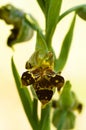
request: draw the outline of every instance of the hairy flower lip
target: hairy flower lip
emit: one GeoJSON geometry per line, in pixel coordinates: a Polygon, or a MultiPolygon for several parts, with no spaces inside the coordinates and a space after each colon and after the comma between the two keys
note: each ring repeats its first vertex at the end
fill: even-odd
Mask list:
{"type": "Polygon", "coordinates": [[[33,87],[36,93],[38,98],[43,105],[47,104],[51,99],[54,93],[54,90],[56,87],[59,92],[62,87],[64,83],[64,78],[58,74],[50,67],[46,67],[42,66],[43,67],[40,67],[32,69],[32,68],[23,73],[21,78],[22,82],[23,85],[27,86],[32,84],[33,87]]]}

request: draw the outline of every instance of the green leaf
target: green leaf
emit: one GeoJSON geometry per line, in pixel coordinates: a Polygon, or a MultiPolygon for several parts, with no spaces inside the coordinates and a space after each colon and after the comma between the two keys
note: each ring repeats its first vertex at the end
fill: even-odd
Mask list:
{"type": "Polygon", "coordinates": [[[52,39],[53,33],[54,33],[57,22],[57,20],[59,16],[60,11],[62,2],[62,0],[50,0],[48,3],[47,9],[48,7],[46,17],[46,40],[47,44],[50,44],[52,39]]]}
{"type": "Polygon", "coordinates": [[[76,12],[80,18],[81,18],[86,21],[86,5],[82,7],[77,10],[76,12]]]}
{"type": "Polygon", "coordinates": [[[13,74],[17,89],[22,103],[24,110],[29,121],[31,125],[34,130],[39,130],[37,128],[37,124],[36,123],[34,119],[33,121],[32,112],[32,102],[28,89],[26,87],[22,86],[20,77],[18,73],[17,69],[14,62],[13,57],[11,58],[11,62],[12,70],[13,74]]]}
{"type": "Polygon", "coordinates": [[[37,0],[38,3],[44,14],[45,14],[45,0],[37,0]]]}
{"type": "Polygon", "coordinates": [[[48,52],[48,50],[46,42],[42,34],[38,31],[37,33],[37,37],[36,46],[35,50],[39,52],[39,56],[43,59],[44,57],[48,52]]]}
{"type": "Polygon", "coordinates": [[[41,115],[40,126],[40,130],[50,130],[50,116],[51,104],[47,104],[44,109],[43,107],[41,110],[41,115]]]}
{"type": "Polygon", "coordinates": [[[33,89],[33,85],[31,85],[30,88],[31,91],[34,98],[34,99],[38,100],[38,98],[34,88],[33,89]]]}
{"type": "Polygon", "coordinates": [[[35,124],[40,125],[38,124],[39,122],[37,113],[38,113],[37,109],[38,111],[38,101],[35,97],[33,100],[33,110],[32,115],[33,113],[33,120],[37,123],[35,124]]]}
{"type": "Polygon", "coordinates": [[[59,56],[57,60],[55,60],[55,70],[59,72],[61,72],[65,65],[69,54],[70,48],[72,41],[74,29],[75,22],[76,16],[75,14],[74,17],[72,21],[71,25],[63,41],[61,49],[59,56]]]}
{"type": "Polygon", "coordinates": [[[57,24],[58,23],[66,16],[70,13],[74,11],[77,13],[78,13],[78,11],[82,12],[81,15],[83,12],[83,16],[81,17],[85,17],[86,15],[85,11],[86,13],[86,4],[82,4],[84,5],[79,5],[71,8],[67,10],[63,13],[61,14],[57,20],[57,24]]]}

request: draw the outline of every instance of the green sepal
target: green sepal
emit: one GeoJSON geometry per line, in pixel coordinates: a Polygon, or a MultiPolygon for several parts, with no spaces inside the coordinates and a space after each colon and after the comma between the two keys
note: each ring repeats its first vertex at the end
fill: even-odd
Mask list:
{"type": "Polygon", "coordinates": [[[60,53],[58,59],[55,60],[55,70],[59,72],[61,72],[63,69],[66,63],[69,53],[69,51],[71,46],[73,35],[75,22],[76,16],[75,14],[69,29],[63,41],[60,53]]]}
{"type": "Polygon", "coordinates": [[[82,104],[78,99],[75,93],[73,91],[71,92],[72,96],[73,100],[74,98],[74,102],[71,109],[74,110],[78,111],[80,114],[82,111],[83,105],[82,104]]]}
{"type": "Polygon", "coordinates": [[[25,68],[28,69],[35,68],[39,66],[41,61],[40,62],[39,51],[35,51],[31,56],[26,63],[25,68]]]}
{"type": "Polygon", "coordinates": [[[60,118],[62,111],[58,108],[54,110],[52,121],[53,125],[57,128],[58,128],[58,126],[60,118]]]}
{"type": "Polygon", "coordinates": [[[26,69],[30,69],[30,67],[39,67],[43,61],[43,60],[47,59],[47,57],[49,58],[52,58],[47,56],[48,55],[48,48],[44,37],[40,31],[37,31],[37,37],[36,37],[36,46],[35,46],[35,52],[32,54],[32,56],[29,58],[29,60],[26,62],[26,69]],[[47,57],[46,57],[47,56],[47,57]]]}
{"type": "Polygon", "coordinates": [[[68,111],[67,114],[63,127],[64,130],[68,130],[73,129],[75,125],[75,121],[76,117],[74,113],[70,111],[68,111]]]}
{"type": "Polygon", "coordinates": [[[75,124],[75,118],[76,118],[73,112],[69,111],[66,111],[65,109],[65,111],[61,109],[57,108],[58,109],[55,109],[53,116],[52,122],[53,124],[57,129],[58,130],[62,130],[62,129],[66,130],[73,129],[75,124]]]}
{"type": "Polygon", "coordinates": [[[36,48],[35,49],[38,53],[39,51],[39,56],[42,60],[47,53],[48,53],[48,48],[44,37],[38,30],[37,34],[37,38],[35,39],[37,39],[36,44],[36,48]]]}
{"type": "Polygon", "coordinates": [[[65,120],[67,115],[67,111],[64,111],[58,108],[56,109],[55,110],[53,114],[52,122],[53,124],[57,129],[58,130],[62,130],[64,126],[65,120]]]}
{"type": "Polygon", "coordinates": [[[62,109],[67,109],[65,110],[70,109],[71,109],[75,102],[75,99],[71,91],[71,85],[69,81],[66,81],[65,85],[64,86],[61,94],[59,98],[59,104],[62,109]]]}

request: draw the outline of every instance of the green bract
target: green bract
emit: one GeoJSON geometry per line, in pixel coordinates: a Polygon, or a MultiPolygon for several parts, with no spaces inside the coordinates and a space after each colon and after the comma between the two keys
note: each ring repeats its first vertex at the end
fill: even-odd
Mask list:
{"type": "Polygon", "coordinates": [[[39,55],[43,60],[44,56],[48,53],[48,48],[45,40],[43,36],[40,32],[37,32],[37,38],[36,45],[36,49],[35,47],[36,51],[40,52],[39,53],[39,55]]]}

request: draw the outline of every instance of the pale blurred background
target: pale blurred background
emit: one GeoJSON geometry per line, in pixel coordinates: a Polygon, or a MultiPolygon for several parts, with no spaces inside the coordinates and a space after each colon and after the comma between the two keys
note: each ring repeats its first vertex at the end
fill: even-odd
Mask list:
{"type": "MultiPolygon", "coordinates": [[[[31,130],[31,128],[29,124],[25,114],[16,88],[14,80],[12,75],[10,61],[11,57],[13,54],[12,50],[8,47],[6,46],[6,42],[7,38],[9,35],[11,26],[7,26],[5,22],[1,20],[0,21],[0,130],[31,130]]],[[[72,85],[72,90],[76,91],[77,96],[79,99],[83,104],[83,112],[79,115],[77,117],[76,125],[74,130],[86,130],[86,22],[78,17],[77,16],[73,40],[72,44],[71,49],[67,63],[63,71],[63,75],[65,79],[70,80],[72,85]]],[[[42,13],[36,1],[37,0],[0,0],[0,6],[7,4],[7,3],[11,3],[17,7],[27,12],[27,13],[31,13],[38,21],[42,28],[44,28],[44,18],[42,13]]],[[[20,76],[25,69],[24,67],[25,63],[30,56],[33,52],[35,47],[35,34],[33,38],[33,39],[28,42],[26,42],[21,45],[17,45],[15,46],[15,50],[16,50],[14,54],[15,62],[19,71],[20,76]]],[[[53,45],[56,53],[59,54],[60,45],[69,26],[71,21],[72,16],[73,18],[73,13],[69,15],[58,25],[58,28],[55,33],[53,41],[53,45]]],[[[82,4],[86,4],[86,0],[63,0],[62,11],[61,9],[62,12],[76,5],[82,4]]],[[[51,129],[54,130],[54,128],[51,129]]]]}

